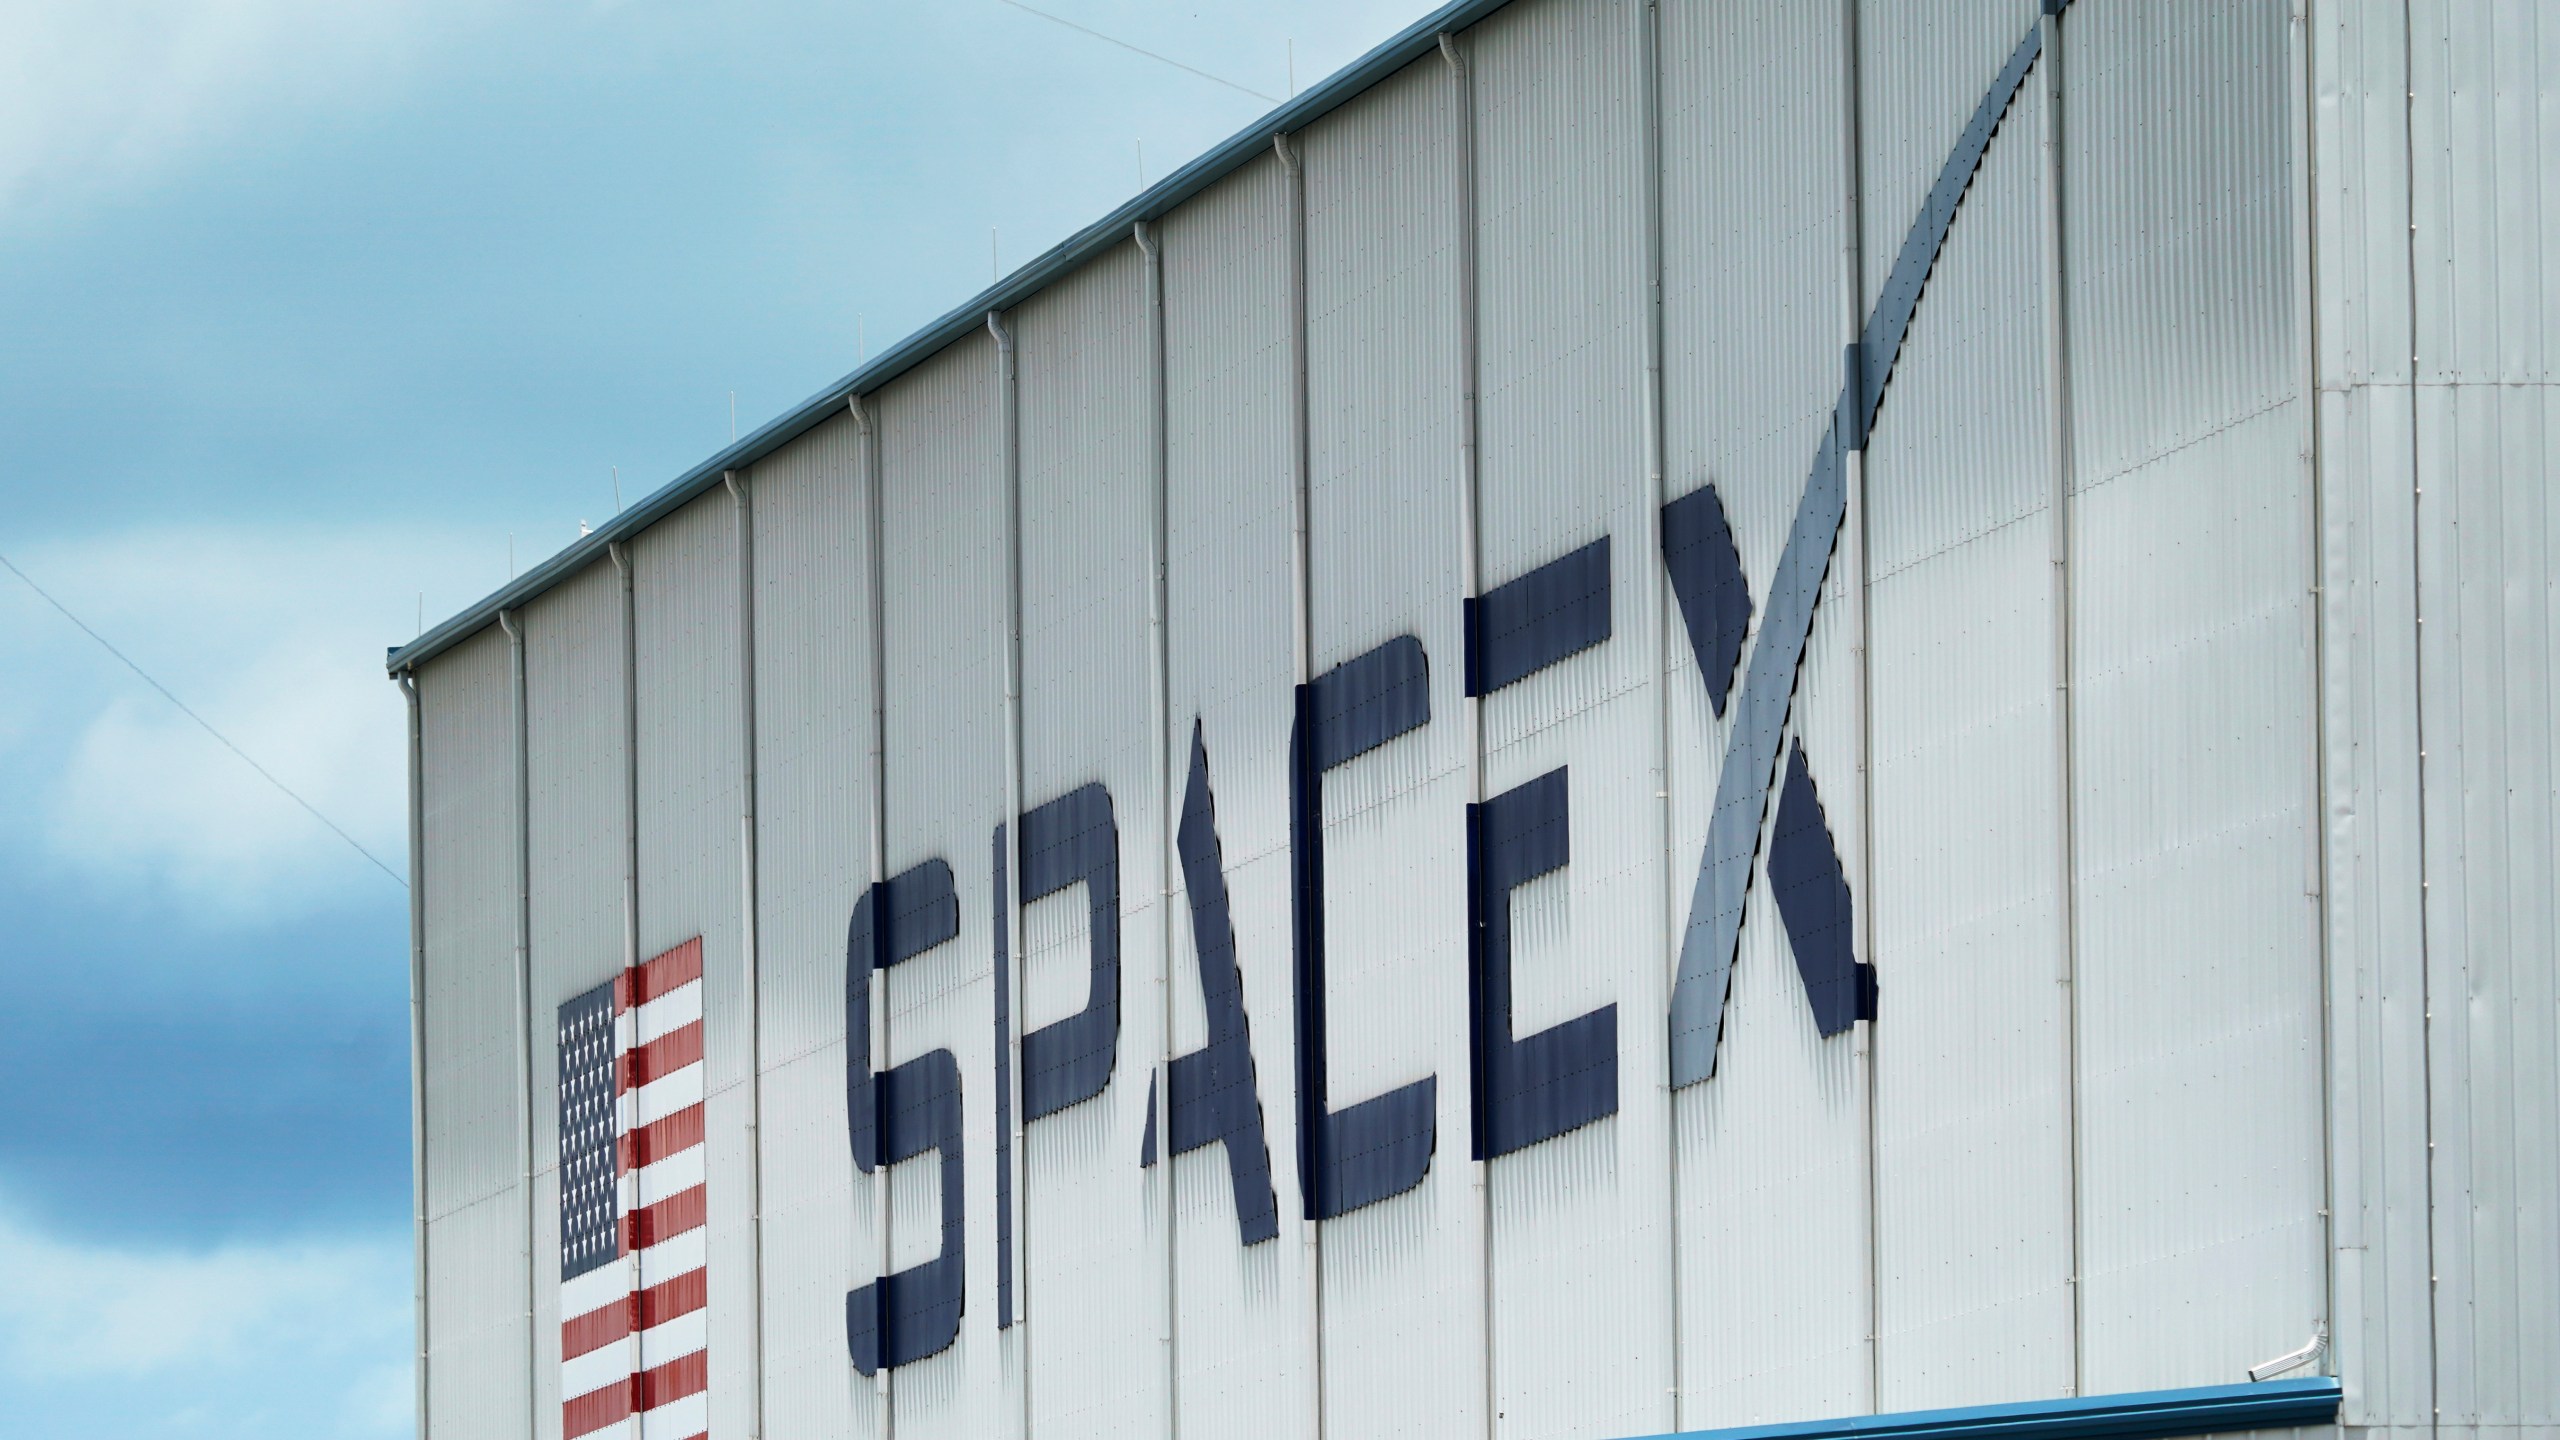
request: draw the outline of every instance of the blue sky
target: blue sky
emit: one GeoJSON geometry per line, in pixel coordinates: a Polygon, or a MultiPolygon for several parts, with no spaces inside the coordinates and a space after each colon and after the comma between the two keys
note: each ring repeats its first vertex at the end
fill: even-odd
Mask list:
{"type": "MultiPolygon", "coordinates": [[[[0,550],[391,864],[404,870],[402,720],[382,649],[481,596],[615,508],[692,464],[751,429],[985,285],[991,232],[1008,269],[1121,201],[1150,180],[1255,118],[1265,103],[988,0],[680,5],[639,0],[106,0],[0,0],[0,550]]],[[[0,1086],[0,1404],[25,1436],[396,1436],[410,1428],[405,895],[4,573],[0,578],[0,1086]]],[[[1422,0],[1285,0],[1253,6],[1040,0],[1042,8],[1273,95],[1328,73],[1417,16],[1422,0]]]]}

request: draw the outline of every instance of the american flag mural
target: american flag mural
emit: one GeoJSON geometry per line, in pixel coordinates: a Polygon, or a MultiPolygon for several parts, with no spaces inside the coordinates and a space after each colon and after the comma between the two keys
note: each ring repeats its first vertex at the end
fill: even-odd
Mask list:
{"type": "Polygon", "coordinates": [[[598,1434],[638,1440],[696,1440],[707,1433],[707,1367],[702,962],[699,938],[674,948],[559,1007],[561,1353],[564,1440],[598,1434]]]}

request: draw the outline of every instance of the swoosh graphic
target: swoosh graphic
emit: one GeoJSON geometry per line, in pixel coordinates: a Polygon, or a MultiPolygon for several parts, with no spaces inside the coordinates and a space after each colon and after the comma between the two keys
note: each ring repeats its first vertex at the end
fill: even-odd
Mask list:
{"type": "Polygon", "coordinates": [[[1706,1080],[1713,1073],[1735,953],[1777,760],[1820,590],[1845,514],[1844,455],[1864,445],[1927,278],[1994,133],[2041,48],[2041,29],[2030,29],[1983,95],[1910,230],[1848,362],[1834,421],[1815,458],[1778,566],[1748,667],[1684,930],[1669,1016],[1672,1083],[1676,1089],[1706,1080]]]}

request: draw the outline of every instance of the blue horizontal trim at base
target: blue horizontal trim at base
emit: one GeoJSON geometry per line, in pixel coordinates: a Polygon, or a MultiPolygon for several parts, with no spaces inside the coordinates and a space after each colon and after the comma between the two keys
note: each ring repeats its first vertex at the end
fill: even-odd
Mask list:
{"type": "Polygon", "coordinates": [[[2170,1437],[2327,1424],[2335,1421],[2343,1392],[2335,1378],[2314,1378],[1937,1410],[1902,1412],[1827,1420],[1685,1432],[1645,1440],[2166,1440],[2170,1437]]]}

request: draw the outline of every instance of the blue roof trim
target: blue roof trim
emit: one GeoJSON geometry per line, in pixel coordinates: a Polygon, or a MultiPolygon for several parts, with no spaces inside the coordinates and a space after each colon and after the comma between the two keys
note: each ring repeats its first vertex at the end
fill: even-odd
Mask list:
{"type": "Polygon", "coordinates": [[[415,667],[495,621],[499,612],[525,603],[606,555],[608,545],[635,535],[721,482],[722,472],[751,466],[842,410],[852,396],[873,392],[956,341],[980,330],[989,311],[1010,309],[1117,244],[1128,242],[1138,221],[1154,220],[1271,150],[1273,136],[1295,132],[1355,98],[1397,71],[1437,49],[1437,36],[1470,26],[1508,4],[1510,0],[1450,0],[1337,73],[1290,100],[860,368],[708,459],[481,601],[388,653],[386,667],[395,674],[415,667]]]}
{"type": "Polygon", "coordinates": [[[1954,1409],[1904,1412],[1819,1421],[1687,1432],[1645,1440],[2155,1440],[2207,1434],[2334,1423],[2343,1397],[2339,1380],[2321,1378],[2110,1395],[1954,1409]]]}

